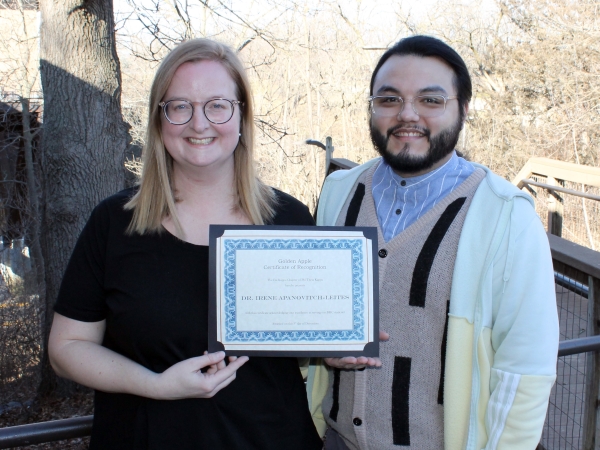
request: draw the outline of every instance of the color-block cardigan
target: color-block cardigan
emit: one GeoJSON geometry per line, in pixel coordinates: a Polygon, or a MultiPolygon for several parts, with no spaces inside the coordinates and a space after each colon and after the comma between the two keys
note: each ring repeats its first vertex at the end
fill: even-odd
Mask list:
{"type": "MultiPolygon", "coordinates": [[[[529,196],[482,166],[474,164],[486,171],[486,176],[479,186],[467,214],[460,238],[452,283],[445,367],[444,396],[444,433],[445,449],[489,450],[494,449],[534,449],[539,441],[546,413],[550,391],[555,379],[558,344],[558,324],[552,263],[547,238],[529,196]]],[[[317,225],[333,225],[359,176],[380,159],[376,159],[350,170],[334,172],[326,179],[318,206],[317,225]]],[[[307,386],[309,402],[317,428],[324,435],[325,425],[321,409],[321,401],[328,386],[327,371],[321,362],[310,365],[307,386]]]]}

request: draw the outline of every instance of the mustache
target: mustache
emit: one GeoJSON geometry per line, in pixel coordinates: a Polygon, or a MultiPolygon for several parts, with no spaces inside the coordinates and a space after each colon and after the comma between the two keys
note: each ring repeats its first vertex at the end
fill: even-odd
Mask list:
{"type": "Polygon", "coordinates": [[[429,140],[431,132],[428,128],[416,125],[408,125],[400,124],[395,126],[388,129],[386,135],[387,138],[389,139],[391,135],[399,131],[416,131],[421,133],[429,140]]]}

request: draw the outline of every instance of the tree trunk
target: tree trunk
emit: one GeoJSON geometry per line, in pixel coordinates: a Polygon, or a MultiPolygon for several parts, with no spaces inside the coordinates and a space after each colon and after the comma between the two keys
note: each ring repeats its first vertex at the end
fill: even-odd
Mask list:
{"type": "Polygon", "coordinates": [[[77,238],[94,206],[102,199],[122,189],[125,185],[124,156],[127,143],[127,128],[122,118],[120,106],[121,96],[120,66],[116,51],[112,0],[41,0],[40,5],[42,19],[40,33],[41,76],[44,98],[43,168],[45,176],[45,210],[43,220],[43,251],[46,264],[46,302],[42,378],[39,394],[44,395],[53,394],[68,395],[74,391],[74,385],[56,377],[49,365],[47,355],[47,339],[53,315],[53,308],[65,268],[77,238]]]}

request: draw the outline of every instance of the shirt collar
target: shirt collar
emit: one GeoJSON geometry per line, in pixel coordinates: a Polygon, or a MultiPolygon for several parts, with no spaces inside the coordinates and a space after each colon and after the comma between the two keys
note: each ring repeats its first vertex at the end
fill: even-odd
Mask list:
{"type": "Polygon", "coordinates": [[[383,178],[394,182],[396,185],[407,189],[418,185],[426,181],[432,181],[445,175],[453,170],[458,165],[459,161],[458,156],[454,150],[450,159],[445,164],[430,172],[414,177],[404,178],[399,175],[382,159],[380,167],[377,170],[383,169],[384,173],[383,178]]]}

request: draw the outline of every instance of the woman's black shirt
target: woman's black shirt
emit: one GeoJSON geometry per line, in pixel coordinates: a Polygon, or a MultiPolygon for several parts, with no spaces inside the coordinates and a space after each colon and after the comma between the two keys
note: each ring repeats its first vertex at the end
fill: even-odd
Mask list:
{"type": "MultiPolygon", "coordinates": [[[[95,208],[78,241],[66,271],[55,308],[56,312],[71,319],[88,322],[107,320],[103,345],[158,373],[185,359],[202,355],[207,348],[208,288],[208,247],[187,243],[166,232],[141,235],[124,233],[132,218],[132,212],[123,210],[123,206],[134,193],[130,188],[106,199],[95,208]]],[[[295,358],[269,358],[253,357],[237,371],[236,379],[210,399],[193,399],[162,401],[125,394],[116,394],[96,391],[94,421],[90,449],[158,449],[299,450],[321,449],[322,444],[310,417],[303,381],[295,358]]],[[[306,207],[289,195],[276,191],[279,200],[273,225],[314,225],[313,220],[306,207]]]]}

